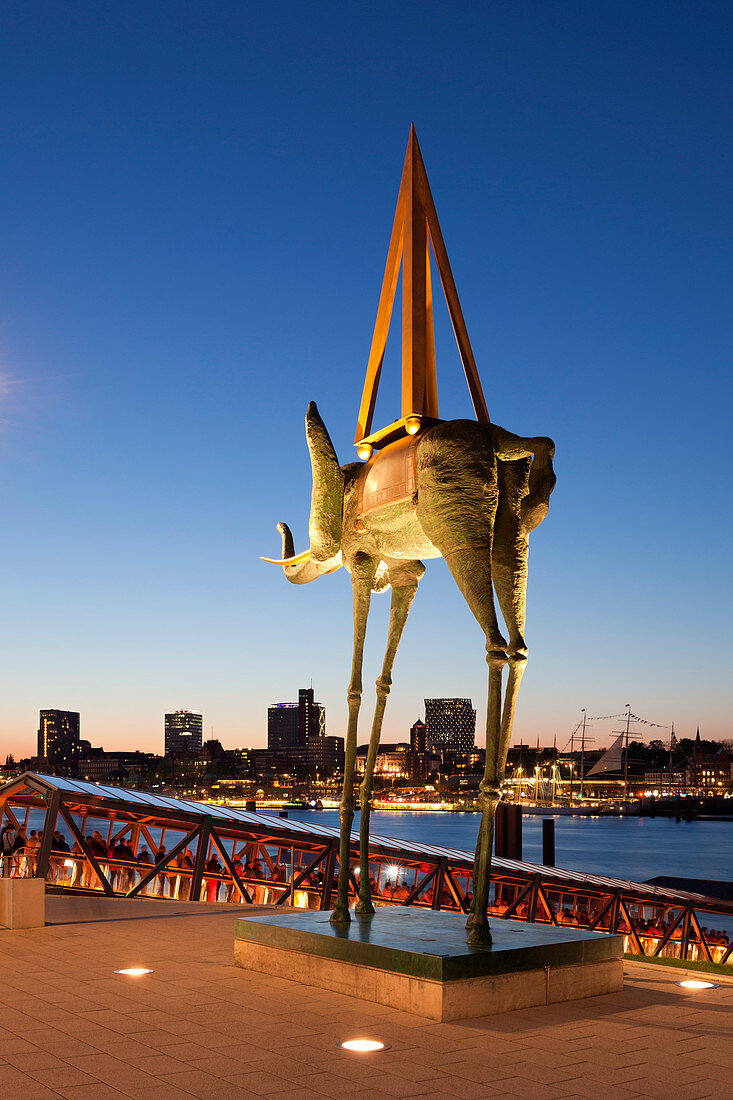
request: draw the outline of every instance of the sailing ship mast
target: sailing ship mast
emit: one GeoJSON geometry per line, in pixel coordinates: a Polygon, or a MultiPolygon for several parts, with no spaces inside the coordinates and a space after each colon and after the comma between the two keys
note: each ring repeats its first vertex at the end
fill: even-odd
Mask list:
{"type": "Polygon", "coordinates": [[[630,709],[630,704],[626,703],[627,715],[625,738],[624,769],[624,802],[627,801],[628,785],[628,753],[629,745],[630,709]]]}

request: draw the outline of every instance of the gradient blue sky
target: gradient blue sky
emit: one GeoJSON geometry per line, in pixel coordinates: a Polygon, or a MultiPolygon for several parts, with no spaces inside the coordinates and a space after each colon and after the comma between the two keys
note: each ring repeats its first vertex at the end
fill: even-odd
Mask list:
{"type": "MultiPolygon", "coordinates": [[[[286,519],[305,548],[311,482],[302,422],[308,400],[316,398],[343,462],[353,460],[353,435],[409,124],[415,121],[492,419],[516,432],[554,436],[558,482],[549,518],[533,537],[530,567],[529,657],[514,739],[564,742],[580,713],[613,714],[624,707],[685,734],[730,737],[731,345],[731,7],[722,3],[339,3],[5,2],[0,11],[0,104],[3,165],[0,186],[0,616],[0,752],[33,753],[40,707],[80,709],[84,737],[104,746],[161,750],[164,711],[197,708],[225,746],[265,744],[267,706],[313,681],[332,733],[343,733],[351,641],[349,577],[344,571],[298,590],[258,557],[280,549],[274,523],[286,519]]],[[[481,635],[442,561],[429,564],[399,654],[383,739],[403,739],[427,696],[471,696],[483,722],[487,676],[481,635]]],[[[443,300],[436,316],[440,407],[446,419],[471,412],[443,300]]],[[[366,655],[366,734],[386,630],[387,598],[375,599],[366,655]]],[[[376,420],[397,416],[399,326],[391,336],[376,420]]]]}

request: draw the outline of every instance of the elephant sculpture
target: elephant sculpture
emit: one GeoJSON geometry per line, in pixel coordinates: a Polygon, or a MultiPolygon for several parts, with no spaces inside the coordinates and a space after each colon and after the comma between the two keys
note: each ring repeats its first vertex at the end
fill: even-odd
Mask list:
{"type": "Polygon", "coordinates": [[[488,907],[494,816],[500,798],[518,691],[528,655],[524,635],[529,533],[545,518],[555,480],[552,463],[554,444],[548,437],[522,438],[488,422],[423,420],[417,433],[390,442],[368,460],[341,466],[315,403],[308,405],[306,431],[313,475],[308,551],[296,556],[291,533],[285,522],[277,525],[282,537],[282,560],[264,559],[282,565],[287,580],[300,585],[344,566],[352,574],[354,641],[348,707],[343,794],[340,806],[340,839],[337,902],[330,919],[335,923],[350,921],[348,903],[350,838],[354,812],[354,776],[358,716],[361,702],[363,651],[371,594],[392,588],[388,640],[381,673],[376,682],[377,697],[360,796],[360,877],[356,912],[364,917],[374,913],[369,884],[369,828],[373,775],[395,655],[424,566],[420,559],[442,557],[485,635],[489,675],[485,773],[479,789],[480,824],[473,875],[473,897],[467,924],[469,945],[490,945],[488,907]],[[508,642],[502,635],[495,610],[494,589],[507,628],[508,642]],[[502,699],[502,675],[506,664],[510,667],[502,699]]]}

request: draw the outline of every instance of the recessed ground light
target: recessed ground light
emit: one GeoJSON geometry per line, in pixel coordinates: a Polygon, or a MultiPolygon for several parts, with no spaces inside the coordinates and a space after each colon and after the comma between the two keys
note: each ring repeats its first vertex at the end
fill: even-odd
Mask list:
{"type": "Polygon", "coordinates": [[[153,973],[152,969],[141,968],[130,968],[115,970],[114,973],[126,976],[133,976],[135,977],[153,973]]]}
{"type": "Polygon", "coordinates": [[[336,1045],[346,1050],[353,1052],[376,1052],[390,1049],[389,1045],[377,1041],[364,1039],[354,1039],[336,1045]]]}
{"type": "Polygon", "coordinates": [[[676,982],[675,984],[681,987],[688,989],[696,990],[718,988],[718,984],[707,981],[689,979],[676,982]]]}

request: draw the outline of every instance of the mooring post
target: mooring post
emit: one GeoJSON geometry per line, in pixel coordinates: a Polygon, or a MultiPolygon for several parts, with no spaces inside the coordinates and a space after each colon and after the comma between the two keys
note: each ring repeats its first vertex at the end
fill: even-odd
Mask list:
{"type": "Polygon", "coordinates": [[[544,866],[555,867],[555,822],[553,817],[543,818],[542,825],[542,862],[544,866]]]}
{"type": "Polygon", "coordinates": [[[514,860],[522,861],[522,812],[521,805],[515,804],[507,805],[507,857],[514,860]]]}
{"type": "Polygon", "coordinates": [[[508,854],[507,849],[507,816],[508,804],[501,800],[497,806],[494,825],[494,853],[496,857],[502,858],[506,858],[508,854]]]}

